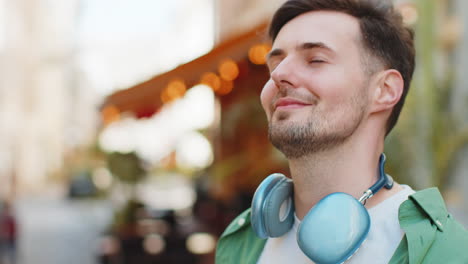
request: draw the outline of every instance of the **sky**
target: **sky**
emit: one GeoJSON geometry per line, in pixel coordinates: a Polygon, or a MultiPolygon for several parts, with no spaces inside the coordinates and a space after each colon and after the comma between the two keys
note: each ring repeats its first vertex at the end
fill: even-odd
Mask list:
{"type": "Polygon", "coordinates": [[[80,32],[83,38],[89,38],[93,39],[107,36],[113,38],[125,38],[132,35],[139,34],[157,34],[167,29],[164,25],[167,25],[176,11],[177,6],[186,0],[163,1],[145,0],[127,1],[129,0],[82,0],[81,15],[80,32]]]}
{"type": "Polygon", "coordinates": [[[190,61],[206,53],[213,47],[214,37],[214,19],[213,0],[174,0],[170,1],[152,0],[83,0],[80,9],[77,34],[80,66],[82,70],[102,96],[108,95],[116,90],[128,88],[156,75],[174,68],[180,64],[190,61]]]}

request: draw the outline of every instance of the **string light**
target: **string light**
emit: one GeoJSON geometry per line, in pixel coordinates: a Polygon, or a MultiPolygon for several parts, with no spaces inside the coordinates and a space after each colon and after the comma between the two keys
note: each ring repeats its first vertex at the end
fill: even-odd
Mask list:
{"type": "Polygon", "coordinates": [[[208,73],[204,73],[201,78],[200,83],[203,84],[210,86],[215,92],[221,88],[221,80],[219,76],[212,72],[206,72],[208,73]]]}
{"type": "Polygon", "coordinates": [[[235,61],[231,60],[232,59],[227,59],[220,63],[218,70],[222,79],[227,81],[231,81],[235,80],[238,77],[239,73],[239,68],[235,61]]]}
{"type": "Polygon", "coordinates": [[[182,97],[185,93],[187,89],[185,82],[181,79],[176,79],[169,82],[169,83],[166,87],[161,94],[161,102],[166,103],[182,97]]]}
{"type": "Polygon", "coordinates": [[[266,56],[271,49],[271,46],[268,44],[257,44],[253,46],[249,49],[249,51],[248,56],[250,61],[255,64],[260,65],[262,65],[266,63],[266,56]]]}
{"type": "Polygon", "coordinates": [[[229,93],[233,90],[234,85],[233,81],[230,81],[222,80],[220,89],[215,92],[219,95],[225,95],[229,93]]]}

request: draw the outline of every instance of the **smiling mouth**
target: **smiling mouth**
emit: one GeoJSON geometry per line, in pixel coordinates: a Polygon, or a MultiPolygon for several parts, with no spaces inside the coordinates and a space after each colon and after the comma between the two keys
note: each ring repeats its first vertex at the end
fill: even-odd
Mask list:
{"type": "Polygon", "coordinates": [[[302,108],[308,106],[312,105],[311,104],[302,102],[294,99],[288,98],[280,98],[282,99],[278,99],[275,104],[275,110],[284,109],[293,109],[302,108]]]}

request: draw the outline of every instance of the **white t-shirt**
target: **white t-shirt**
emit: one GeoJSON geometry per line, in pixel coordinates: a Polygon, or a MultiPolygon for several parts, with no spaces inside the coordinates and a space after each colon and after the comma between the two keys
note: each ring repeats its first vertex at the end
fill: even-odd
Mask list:
{"type": "MultiPolygon", "coordinates": [[[[384,201],[373,207],[368,210],[371,220],[371,225],[370,230],[366,239],[359,249],[350,259],[345,262],[347,264],[363,264],[361,263],[385,264],[389,262],[401,240],[404,234],[403,230],[400,227],[398,219],[398,210],[401,203],[408,199],[408,195],[415,193],[408,185],[401,185],[405,188],[384,201]]],[[[257,264],[282,264],[286,263],[303,264],[314,264],[301,250],[298,245],[296,239],[296,234],[300,222],[295,216],[295,221],[293,227],[289,232],[282,236],[277,238],[268,238],[257,264]]]]}

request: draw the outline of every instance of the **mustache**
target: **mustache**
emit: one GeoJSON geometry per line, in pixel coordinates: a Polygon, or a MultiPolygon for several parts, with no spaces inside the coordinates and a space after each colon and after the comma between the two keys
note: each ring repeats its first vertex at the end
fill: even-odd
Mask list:
{"type": "Polygon", "coordinates": [[[313,94],[309,92],[309,93],[302,92],[295,88],[284,87],[280,87],[278,92],[274,97],[270,104],[270,106],[273,110],[275,107],[276,103],[279,99],[287,97],[293,99],[304,102],[309,103],[314,105],[318,103],[318,98],[313,94]]]}

